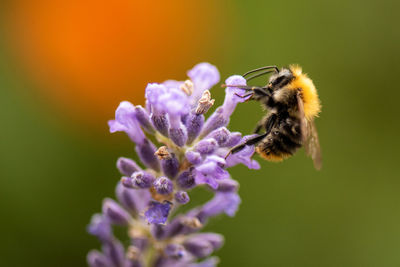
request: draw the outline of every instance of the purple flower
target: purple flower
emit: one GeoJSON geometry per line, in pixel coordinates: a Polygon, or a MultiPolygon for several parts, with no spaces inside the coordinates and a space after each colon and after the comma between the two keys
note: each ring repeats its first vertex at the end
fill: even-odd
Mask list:
{"type": "Polygon", "coordinates": [[[219,156],[211,155],[212,156],[207,156],[205,160],[200,165],[196,166],[196,184],[208,184],[211,188],[216,189],[218,186],[218,180],[229,178],[229,174],[224,168],[225,160],[219,156]]]}
{"type": "Polygon", "coordinates": [[[220,75],[216,67],[208,63],[200,63],[187,72],[188,75],[193,82],[194,86],[194,91],[191,98],[191,104],[192,106],[196,105],[201,96],[205,90],[208,90],[220,81],[220,75]]]}
{"type": "Polygon", "coordinates": [[[213,233],[203,233],[194,235],[188,237],[184,244],[185,249],[187,250],[194,255],[199,258],[202,258],[208,256],[215,250],[219,249],[222,245],[224,241],[224,239],[221,235],[213,233]]]}
{"type": "Polygon", "coordinates": [[[174,258],[181,258],[185,255],[185,251],[184,247],[180,244],[176,244],[172,243],[172,244],[167,245],[164,251],[167,256],[174,258]]]}
{"type": "Polygon", "coordinates": [[[104,215],[109,219],[112,224],[123,225],[128,225],[132,218],[131,218],[130,214],[121,207],[118,203],[111,199],[106,198],[103,202],[103,208],[102,210],[104,215]]]}
{"type": "Polygon", "coordinates": [[[200,232],[208,221],[213,217],[223,213],[233,217],[241,201],[238,193],[239,183],[232,179],[227,169],[238,164],[243,164],[252,169],[258,169],[259,165],[252,157],[254,153],[254,146],[247,146],[239,152],[225,158],[231,148],[247,140],[250,136],[243,137],[240,132],[230,132],[227,127],[231,116],[237,104],[247,100],[237,95],[243,95],[243,90],[229,85],[246,85],[245,79],[240,76],[231,76],[225,81],[227,85],[223,105],[217,108],[211,116],[206,115],[215,102],[209,90],[220,81],[220,75],[216,67],[208,63],[200,63],[187,72],[188,79],[184,81],[169,80],[162,83],[149,83],[145,91],[146,103],[145,107],[134,105],[126,101],[121,102],[115,113],[115,119],[108,122],[111,132],[125,132],[134,143],[138,161],[122,157],[117,160],[117,167],[122,176],[117,185],[115,194],[118,202],[107,197],[103,202],[102,213],[93,216],[87,230],[102,242],[102,251],[91,250],[86,258],[90,267],[138,267],[149,266],[148,261],[159,267],[214,267],[219,261],[216,257],[206,258],[223,245],[224,239],[220,234],[200,232]],[[182,205],[187,206],[196,201],[189,202],[192,188],[204,186],[214,194],[213,198],[204,204],[193,208],[185,213],[179,212],[182,205]],[[113,228],[117,225],[126,228],[128,235],[123,244],[113,235],[113,228]]]}
{"type": "Polygon", "coordinates": [[[135,172],[139,171],[142,169],[132,160],[127,158],[121,157],[120,157],[117,162],[117,167],[121,174],[125,175],[126,176],[130,176],[135,172]]]}
{"type": "Polygon", "coordinates": [[[112,266],[124,266],[125,260],[125,251],[123,246],[119,240],[115,239],[111,242],[109,242],[103,245],[103,251],[106,256],[110,261],[112,264],[112,266]]]}
{"type": "MultiPolygon", "coordinates": [[[[245,148],[237,153],[229,155],[226,160],[226,166],[229,167],[236,165],[240,163],[245,165],[250,169],[260,169],[260,165],[257,161],[252,159],[253,154],[254,156],[255,150],[254,146],[246,146],[245,148]]],[[[240,143],[245,142],[251,135],[250,136],[246,136],[244,137],[242,142],[238,142],[240,143]]]]}
{"type": "Polygon", "coordinates": [[[200,153],[193,151],[187,151],[185,155],[185,156],[188,161],[189,162],[194,165],[196,165],[200,163],[201,163],[202,159],[202,157],[200,153]]]}
{"type": "Polygon", "coordinates": [[[111,240],[112,236],[112,232],[110,222],[104,215],[100,214],[94,214],[91,219],[91,221],[87,229],[89,233],[95,236],[101,240],[103,242],[105,242],[111,240]]]}
{"type": "Polygon", "coordinates": [[[180,188],[189,189],[190,189],[196,186],[195,175],[195,170],[193,167],[192,169],[185,171],[184,171],[178,176],[177,180],[177,184],[178,184],[180,188]]]}
{"type": "Polygon", "coordinates": [[[113,133],[118,131],[122,131],[126,132],[129,137],[130,137],[132,141],[139,145],[143,143],[146,138],[137,121],[135,115],[135,107],[131,103],[127,101],[120,102],[120,104],[115,113],[115,120],[110,120],[108,123],[110,128],[110,132],[113,133]]]}
{"type": "Polygon", "coordinates": [[[88,253],[87,258],[88,265],[91,267],[106,267],[111,266],[111,262],[109,260],[105,255],[100,252],[96,250],[93,250],[88,253]]]}
{"type": "Polygon", "coordinates": [[[236,87],[229,87],[229,85],[246,85],[246,80],[241,76],[236,75],[228,78],[225,82],[227,86],[226,91],[225,99],[223,105],[216,110],[205,123],[204,128],[202,132],[202,136],[206,135],[212,131],[221,127],[227,126],[230,117],[236,107],[238,103],[246,101],[247,100],[236,95],[237,94],[242,95],[244,91],[236,87]]]}
{"type": "Polygon", "coordinates": [[[206,218],[212,217],[218,215],[222,213],[224,213],[231,217],[235,215],[236,212],[241,201],[240,197],[239,196],[236,192],[217,192],[214,198],[205,204],[202,208],[202,212],[206,218]]]}
{"type": "Polygon", "coordinates": [[[149,173],[144,171],[133,172],[131,179],[128,178],[124,179],[125,177],[122,178],[122,182],[125,186],[133,188],[142,188],[142,189],[151,187],[155,179],[155,177],[149,173]]]}
{"type": "Polygon", "coordinates": [[[178,203],[183,204],[184,204],[188,203],[190,199],[188,194],[186,193],[188,192],[183,191],[179,191],[175,193],[175,199],[178,203]]]}
{"type": "Polygon", "coordinates": [[[169,202],[160,203],[155,201],[151,201],[148,209],[145,213],[145,216],[148,222],[154,224],[164,224],[167,220],[172,204],[169,202]]]}
{"type": "Polygon", "coordinates": [[[154,183],[154,187],[158,194],[165,195],[171,194],[173,190],[173,184],[171,180],[166,177],[159,177],[154,183]]]}
{"type": "Polygon", "coordinates": [[[132,189],[128,188],[120,183],[118,183],[116,189],[116,195],[118,200],[126,210],[130,212],[133,216],[137,217],[137,215],[141,213],[146,209],[149,202],[151,198],[150,193],[148,190],[144,189],[132,189]]]}

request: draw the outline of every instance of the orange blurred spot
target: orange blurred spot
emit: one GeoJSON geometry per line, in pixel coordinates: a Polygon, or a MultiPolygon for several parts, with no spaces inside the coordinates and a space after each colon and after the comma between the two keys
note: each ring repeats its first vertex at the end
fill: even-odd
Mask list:
{"type": "Polygon", "coordinates": [[[124,0],[115,1],[97,0],[21,0],[12,2],[8,20],[12,34],[13,45],[24,66],[37,83],[42,92],[49,96],[55,107],[60,108],[69,115],[86,123],[92,121],[103,124],[112,117],[115,109],[119,102],[126,99],[138,104],[143,103],[143,92],[147,82],[164,80],[168,78],[184,79],[185,72],[209,51],[216,35],[216,28],[218,8],[215,1],[209,0],[199,2],[191,1],[146,1],[124,0]]]}

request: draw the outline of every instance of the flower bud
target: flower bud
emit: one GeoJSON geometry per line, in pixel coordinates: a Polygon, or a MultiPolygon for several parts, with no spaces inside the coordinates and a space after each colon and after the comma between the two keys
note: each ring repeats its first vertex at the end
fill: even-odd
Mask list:
{"type": "Polygon", "coordinates": [[[209,255],[215,250],[219,249],[222,245],[224,241],[223,236],[218,234],[212,233],[201,233],[192,236],[187,239],[184,243],[184,247],[191,253],[197,257],[201,258],[209,255]]]}
{"type": "Polygon", "coordinates": [[[212,244],[206,240],[198,239],[189,239],[183,244],[185,249],[196,257],[198,258],[202,258],[210,255],[214,250],[212,244]]]}
{"type": "Polygon", "coordinates": [[[196,139],[200,132],[203,126],[204,122],[204,115],[201,114],[191,113],[186,117],[185,124],[187,129],[187,133],[188,137],[187,144],[190,144],[196,139]]]}
{"type": "Polygon", "coordinates": [[[112,224],[123,225],[128,225],[132,218],[131,217],[128,212],[123,209],[118,203],[111,199],[107,198],[103,201],[102,213],[110,220],[112,224]]]}
{"type": "Polygon", "coordinates": [[[178,177],[177,179],[177,183],[181,188],[188,189],[192,188],[196,185],[195,180],[194,171],[196,171],[192,168],[191,170],[182,172],[178,177]]]}
{"type": "Polygon", "coordinates": [[[207,135],[214,130],[225,126],[229,123],[229,116],[225,116],[225,113],[222,107],[218,107],[214,112],[207,120],[205,123],[201,133],[201,136],[205,136],[207,135]]]}
{"type": "Polygon", "coordinates": [[[111,262],[109,260],[105,255],[100,252],[96,250],[92,250],[88,253],[87,258],[87,262],[90,267],[104,267],[111,266],[111,262]]]}
{"type": "MultiPolygon", "coordinates": [[[[132,180],[131,181],[132,187],[143,188],[150,188],[152,185],[155,179],[155,177],[149,173],[148,172],[140,171],[139,172],[135,172],[132,176],[132,180]]],[[[122,181],[124,185],[125,185],[124,181],[122,181]]]]}
{"type": "Polygon", "coordinates": [[[183,191],[179,191],[175,193],[175,199],[178,203],[183,204],[185,204],[189,202],[190,200],[189,196],[188,196],[187,192],[183,191]]]}
{"type": "Polygon", "coordinates": [[[155,154],[159,159],[161,162],[161,166],[164,173],[166,175],[171,178],[173,178],[178,174],[179,168],[179,162],[174,153],[169,152],[167,147],[165,146],[161,146],[155,153],[155,154]]]}
{"type": "MultiPolygon", "coordinates": [[[[151,197],[149,190],[145,189],[134,189],[128,188],[121,183],[118,183],[117,187],[116,188],[116,195],[118,200],[123,206],[126,210],[133,214],[139,215],[146,207],[151,197]]],[[[132,178],[124,177],[131,180],[132,180],[132,178]]]]}
{"type": "Polygon", "coordinates": [[[239,183],[236,181],[232,179],[223,179],[218,181],[218,186],[217,191],[220,192],[235,192],[237,191],[239,187],[239,183]]]}
{"type": "Polygon", "coordinates": [[[107,242],[111,240],[112,238],[112,232],[110,222],[107,217],[106,217],[102,214],[94,214],[91,219],[91,221],[87,228],[88,233],[95,236],[103,242],[107,242]]]}
{"type": "Polygon", "coordinates": [[[225,144],[224,146],[227,147],[232,147],[236,145],[241,141],[242,137],[241,133],[237,132],[234,132],[230,134],[229,138],[225,144]]]}
{"type": "Polygon", "coordinates": [[[221,248],[224,242],[224,238],[222,235],[215,233],[200,233],[195,235],[192,240],[195,239],[200,239],[208,241],[213,247],[214,250],[221,248]]]}
{"type": "Polygon", "coordinates": [[[184,146],[187,141],[187,134],[186,130],[182,124],[181,124],[179,128],[170,128],[169,131],[169,136],[170,138],[176,145],[181,147],[184,146]]]}
{"type": "Polygon", "coordinates": [[[149,223],[156,224],[164,224],[167,220],[172,204],[171,202],[165,201],[162,203],[155,201],[151,201],[148,209],[145,213],[145,217],[149,223]]]}
{"type": "Polygon", "coordinates": [[[141,169],[136,163],[136,162],[131,159],[122,157],[120,157],[117,161],[117,167],[121,174],[125,175],[126,176],[130,176],[134,173],[132,172],[140,171],[141,169]]]}
{"type": "Polygon", "coordinates": [[[156,150],[156,148],[153,143],[151,143],[148,139],[144,139],[143,143],[139,145],[137,145],[135,149],[141,160],[148,168],[151,168],[157,171],[159,171],[159,162],[157,158],[154,154],[156,150]]]}
{"type": "Polygon", "coordinates": [[[211,154],[216,150],[218,143],[217,145],[217,141],[211,138],[206,139],[202,140],[201,141],[197,143],[195,147],[195,151],[196,151],[203,155],[211,154]]]}
{"type": "Polygon", "coordinates": [[[103,249],[104,253],[110,260],[112,264],[108,266],[124,266],[125,259],[125,255],[124,248],[120,241],[116,240],[118,239],[113,239],[112,242],[107,243],[103,245],[103,249]]]}
{"type": "Polygon", "coordinates": [[[155,131],[150,121],[150,118],[147,112],[141,105],[135,107],[135,116],[137,120],[144,130],[149,133],[153,134],[155,131]]]}
{"type": "Polygon", "coordinates": [[[173,189],[173,184],[171,180],[166,177],[160,177],[156,179],[153,185],[158,194],[164,195],[168,195],[172,193],[173,189]]]}
{"type": "Polygon", "coordinates": [[[173,258],[178,259],[183,257],[185,253],[184,247],[182,245],[178,244],[168,244],[164,250],[164,252],[168,257],[172,257],[173,258]]]}
{"type": "Polygon", "coordinates": [[[151,120],[156,130],[162,134],[163,135],[168,137],[168,130],[169,126],[168,119],[165,113],[155,114],[153,113],[151,116],[151,120]]]}
{"type": "Polygon", "coordinates": [[[190,150],[185,153],[185,156],[189,163],[190,163],[194,165],[201,163],[202,159],[201,154],[197,152],[190,150]]]}
{"type": "Polygon", "coordinates": [[[224,213],[231,217],[234,216],[237,210],[239,205],[241,202],[241,200],[239,196],[236,192],[228,192],[230,193],[217,192],[213,199],[208,202],[201,208],[201,212],[203,219],[204,219],[218,215],[222,213],[224,213]]]}
{"type": "Polygon", "coordinates": [[[206,137],[215,139],[220,147],[223,147],[229,139],[230,135],[230,134],[229,130],[225,127],[221,127],[211,132],[211,133],[206,137]]]}

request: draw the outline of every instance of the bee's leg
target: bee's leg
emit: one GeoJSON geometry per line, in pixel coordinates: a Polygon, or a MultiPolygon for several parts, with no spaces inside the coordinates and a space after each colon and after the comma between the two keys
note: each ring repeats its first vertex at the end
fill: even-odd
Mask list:
{"type": "Polygon", "coordinates": [[[274,125],[276,124],[278,117],[275,113],[270,113],[272,114],[268,115],[259,121],[256,126],[253,132],[254,133],[258,134],[263,127],[266,131],[266,133],[269,133],[274,125]]]}
{"type": "Polygon", "coordinates": [[[272,114],[268,116],[265,122],[265,129],[267,134],[269,134],[271,131],[273,127],[276,123],[278,119],[278,115],[274,113],[272,113],[272,114]]]}
{"type": "Polygon", "coordinates": [[[243,95],[241,95],[237,93],[235,93],[235,95],[241,98],[245,98],[251,96],[255,95],[253,94],[255,93],[250,93],[243,95]]]}
{"type": "Polygon", "coordinates": [[[249,139],[245,142],[242,144],[236,146],[231,149],[225,157],[225,160],[230,154],[234,154],[240,151],[246,147],[248,145],[254,145],[258,143],[265,138],[268,134],[268,133],[260,135],[259,135],[249,139]]]}
{"type": "Polygon", "coordinates": [[[270,95],[270,92],[268,91],[269,87],[261,87],[255,86],[237,85],[229,85],[223,84],[220,86],[224,88],[227,87],[234,87],[245,90],[246,91],[252,91],[257,94],[264,96],[270,95]]]}

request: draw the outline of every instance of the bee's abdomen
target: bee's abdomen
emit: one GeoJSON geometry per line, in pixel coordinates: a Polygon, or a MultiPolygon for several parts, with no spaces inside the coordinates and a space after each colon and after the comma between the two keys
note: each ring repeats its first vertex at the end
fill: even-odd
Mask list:
{"type": "Polygon", "coordinates": [[[298,148],[302,147],[302,141],[300,129],[300,122],[295,118],[287,118],[281,120],[271,131],[264,139],[263,141],[258,144],[256,151],[264,158],[271,161],[280,161],[294,154],[298,148]]]}

